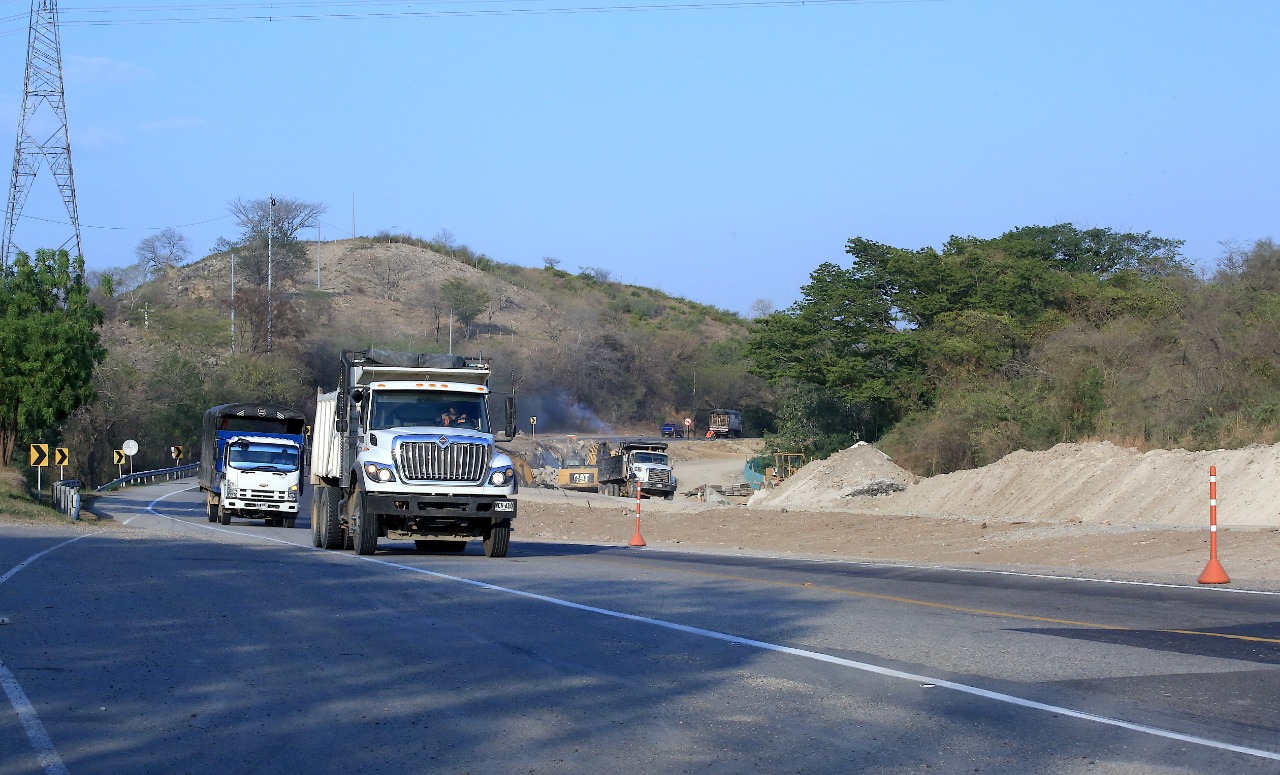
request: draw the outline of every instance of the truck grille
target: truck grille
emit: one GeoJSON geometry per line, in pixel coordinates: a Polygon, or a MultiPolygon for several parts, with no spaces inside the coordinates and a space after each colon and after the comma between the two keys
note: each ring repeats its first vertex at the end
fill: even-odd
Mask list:
{"type": "Polygon", "coordinates": [[[400,443],[397,448],[398,467],[405,480],[412,481],[480,482],[488,471],[491,450],[487,444],[477,443],[453,442],[443,446],[433,441],[409,441],[400,443]]]}
{"type": "Polygon", "coordinates": [[[230,497],[244,500],[257,501],[284,501],[288,500],[288,495],[287,491],[245,488],[243,489],[237,489],[232,492],[230,497]]]}
{"type": "Polygon", "coordinates": [[[660,469],[654,470],[650,469],[648,477],[648,484],[665,485],[670,484],[670,471],[665,469],[660,469]]]}

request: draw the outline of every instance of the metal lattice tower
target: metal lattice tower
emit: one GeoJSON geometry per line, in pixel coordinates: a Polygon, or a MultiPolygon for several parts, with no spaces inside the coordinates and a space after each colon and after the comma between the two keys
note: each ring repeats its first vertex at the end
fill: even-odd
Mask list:
{"type": "Polygon", "coordinates": [[[43,159],[49,166],[66,208],[73,234],[59,247],[69,250],[73,256],[82,256],[80,230],[73,178],[63,82],[57,4],[56,0],[32,0],[22,113],[18,130],[11,182],[0,249],[0,270],[11,265],[14,230],[43,159]],[[47,134],[35,125],[43,107],[47,105],[54,115],[53,131],[47,134]]]}

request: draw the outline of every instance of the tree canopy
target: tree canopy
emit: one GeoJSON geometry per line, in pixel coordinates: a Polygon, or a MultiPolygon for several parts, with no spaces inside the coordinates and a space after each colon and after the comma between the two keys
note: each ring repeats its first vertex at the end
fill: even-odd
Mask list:
{"type": "MultiPolygon", "coordinates": [[[[757,318],[749,346],[753,372],[778,384],[817,386],[828,392],[846,417],[856,418],[858,437],[875,441],[908,413],[932,406],[940,388],[966,377],[997,372],[1050,332],[1076,321],[1098,323],[1123,315],[1164,314],[1177,305],[1170,281],[1187,273],[1180,241],[1102,229],[1080,230],[1070,224],[1016,229],[993,239],[951,237],[941,248],[904,249],[859,237],[848,240],[849,268],[823,262],[811,275],[799,301],[786,310],[757,318]]],[[[796,406],[819,406],[814,401],[794,401],[796,406]]]]}
{"type": "Polygon", "coordinates": [[[72,259],[66,250],[40,249],[33,260],[26,253],[18,253],[10,270],[0,277],[0,462],[10,466],[19,437],[34,439],[55,426],[76,409],[96,397],[91,382],[95,366],[104,359],[106,352],[100,345],[97,327],[102,321],[102,311],[89,300],[89,287],[85,284],[83,258],[72,259]]]}

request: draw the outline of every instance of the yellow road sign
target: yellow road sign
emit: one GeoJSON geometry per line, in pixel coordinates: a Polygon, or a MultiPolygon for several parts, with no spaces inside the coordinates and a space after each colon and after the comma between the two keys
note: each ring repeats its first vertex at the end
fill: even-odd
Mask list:
{"type": "Polygon", "coordinates": [[[179,445],[175,445],[170,447],[170,452],[172,457],[176,460],[182,459],[183,455],[183,447],[179,445]]]}
{"type": "Polygon", "coordinates": [[[32,444],[30,447],[30,465],[34,467],[46,467],[50,465],[49,458],[49,449],[47,444],[32,444]]]}
{"type": "Polygon", "coordinates": [[[63,466],[68,465],[69,459],[69,448],[55,448],[53,458],[53,465],[63,466]]]}
{"type": "Polygon", "coordinates": [[[126,461],[126,456],[123,450],[114,450],[114,463],[118,465],[124,464],[126,461]]]}

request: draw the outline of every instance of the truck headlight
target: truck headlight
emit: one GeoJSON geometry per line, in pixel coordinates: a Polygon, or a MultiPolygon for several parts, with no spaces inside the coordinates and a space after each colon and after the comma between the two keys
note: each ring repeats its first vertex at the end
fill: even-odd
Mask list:
{"type": "Polygon", "coordinates": [[[489,483],[494,486],[505,486],[513,480],[514,476],[514,471],[512,467],[504,467],[492,471],[489,478],[489,483]]]}
{"type": "Polygon", "coordinates": [[[395,481],[396,477],[391,465],[373,462],[367,462],[363,467],[365,473],[368,478],[373,481],[383,483],[395,481]]]}

